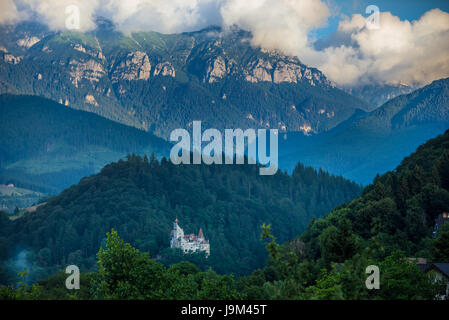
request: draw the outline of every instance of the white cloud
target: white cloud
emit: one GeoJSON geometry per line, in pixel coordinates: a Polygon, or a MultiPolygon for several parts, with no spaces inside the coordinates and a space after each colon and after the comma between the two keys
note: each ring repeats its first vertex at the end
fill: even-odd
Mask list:
{"type": "Polygon", "coordinates": [[[95,24],[92,19],[93,16],[100,6],[101,0],[22,0],[16,1],[21,4],[24,9],[22,11],[30,11],[35,14],[37,14],[37,19],[48,25],[50,29],[57,30],[63,30],[66,26],[66,19],[68,18],[68,14],[66,14],[66,7],[74,5],[79,8],[80,18],[80,31],[87,31],[95,28],[95,24]]]}
{"type": "Polygon", "coordinates": [[[236,25],[241,28],[252,32],[253,37],[251,41],[253,45],[261,46],[267,49],[277,49],[289,54],[302,56],[308,48],[309,44],[308,35],[309,31],[325,24],[330,14],[328,7],[319,0],[228,0],[221,9],[224,25],[229,26],[236,25]]]}
{"type": "MultiPolygon", "coordinates": [[[[22,12],[30,12],[37,15],[40,20],[54,30],[65,30],[67,15],[65,11],[68,6],[74,5],[78,7],[80,12],[80,31],[87,31],[95,28],[94,15],[102,15],[112,20],[123,32],[150,30],[166,33],[174,33],[195,30],[214,24],[221,23],[219,11],[220,0],[108,0],[15,0],[22,5],[22,12]]],[[[12,0],[6,0],[8,9],[16,8],[12,0]]],[[[17,10],[13,14],[16,21],[21,19],[17,10]]]]}
{"type": "Polygon", "coordinates": [[[227,25],[236,25],[253,33],[252,44],[269,49],[278,49],[287,54],[296,55],[306,64],[319,68],[333,81],[341,86],[376,82],[393,84],[404,83],[419,85],[449,76],[449,14],[438,9],[431,10],[415,21],[402,20],[388,12],[380,12],[380,28],[373,30],[366,29],[366,18],[358,13],[339,22],[337,34],[333,37],[340,40],[321,50],[315,49],[309,35],[310,31],[325,24],[330,15],[329,7],[319,0],[252,0],[248,1],[230,0],[222,8],[223,21],[227,25]]]}
{"type": "Polygon", "coordinates": [[[103,0],[103,8],[106,15],[112,19],[118,26],[123,31],[127,32],[132,31],[151,30],[166,33],[174,33],[197,30],[215,24],[221,24],[219,12],[219,6],[222,1],[216,0],[129,0],[125,1],[121,0],[103,0]]]}
{"type": "Polygon", "coordinates": [[[26,16],[24,12],[19,12],[16,5],[13,0],[1,0],[0,3],[0,24],[12,24],[24,19],[26,16]]]}
{"type": "Polygon", "coordinates": [[[420,19],[411,22],[402,20],[388,12],[381,13],[380,20],[380,29],[374,30],[368,30],[363,22],[364,18],[359,15],[355,15],[349,20],[341,22],[338,32],[349,33],[353,45],[332,46],[318,52],[318,59],[314,63],[327,74],[330,79],[342,85],[367,82],[425,84],[437,79],[449,76],[449,14],[438,9],[434,9],[424,14],[420,19]]]}

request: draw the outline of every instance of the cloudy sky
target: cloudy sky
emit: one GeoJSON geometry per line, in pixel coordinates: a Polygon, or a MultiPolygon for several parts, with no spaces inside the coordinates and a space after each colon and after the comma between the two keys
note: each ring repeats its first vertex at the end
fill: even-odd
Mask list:
{"type": "Polygon", "coordinates": [[[233,25],[252,32],[251,43],[255,46],[279,50],[287,54],[298,56],[305,64],[319,68],[332,80],[343,87],[364,83],[379,83],[421,85],[449,76],[449,0],[375,0],[371,1],[357,0],[156,0],[0,0],[0,24],[12,24],[29,19],[41,21],[54,30],[65,29],[66,7],[73,4],[79,6],[81,28],[86,31],[95,28],[93,21],[94,15],[101,15],[113,20],[119,29],[126,33],[139,30],[151,30],[167,33],[197,30],[212,25],[220,25],[225,29],[233,25]],[[367,23],[367,8],[371,4],[380,9],[378,24],[367,23]]]}

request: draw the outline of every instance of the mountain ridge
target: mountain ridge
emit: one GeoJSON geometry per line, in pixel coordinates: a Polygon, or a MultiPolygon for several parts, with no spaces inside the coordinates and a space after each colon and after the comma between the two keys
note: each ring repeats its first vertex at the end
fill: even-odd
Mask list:
{"type": "Polygon", "coordinates": [[[449,78],[437,80],[422,88],[405,95],[401,95],[389,101],[382,106],[368,113],[360,112],[324,134],[310,137],[302,137],[298,134],[287,134],[287,140],[280,140],[280,166],[287,169],[292,167],[291,161],[295,159],[316,167],[320,167],[335,174],[341,174],[360,183],[367,183],[377,174],[391,170],[400,162],[403,157],[412,152],[421,144],[433,137],[444,132],[449,126],[449,78]]]}
{"type": "Polygon", "coordinates": [[[298,58],[289,57],[276,52],[251,47],[247,41],[250,34],[239,29],[224,33],[215,28],[207,29],[199,32],[166,35],[154,32],[137,32],[126,36],[107,26],[88,33],[45,31],[44,26],[21,24],[13,28],[0,27],[0,46],[0,92],[41,95],[71,107],[96,113],[109,119],[140,128],[166,138],[173,128],[187,128],[192,120],[201,120],[219,129],[228,127],[251,128],[276,128],[281,131],[324,132],[334,127],[349,117],[358,109],[371,109],[368,104],[336,88],[319,70],[305,66],[298,58]]]}
{"type": "Polygon", "coordinates": [[[152,152],[159,156],[166,155],[169,151],[170,144],[161,139],[141,130],[118,123],[88,112],[72,109],[45,98],[33,96],[20,96],[4,94],[0,96],[0,109],[2,116],[0,120],[0,180],[4,183],[13,183],[47,192],[55,192],[62,189],[79,180],[83,176],[93,174],[106,164],[123,157],[128,153],[150,154],[152,152]]]}

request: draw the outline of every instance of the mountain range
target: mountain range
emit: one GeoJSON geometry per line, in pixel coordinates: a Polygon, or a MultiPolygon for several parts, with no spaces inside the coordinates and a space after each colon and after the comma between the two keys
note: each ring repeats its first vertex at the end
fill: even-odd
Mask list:
{"type": "MultiPolygon", "coordinates": [[[[298,58],[286,56],[278,52],[252,47],[248,41],[250,33],[238,29],[228,30],[212,27],[196,32],[167,35],[155,32],[139,32],[126,35],[116,30],[110,21],[98,17],[96,30],[89,32],[55,32],[38,23],[25,22],[17,25],[0,27],[0,93],[42,96],[57,102],[66,110],[77,109],[97,114],[104,118],[149,132],[149,141],[154,141],[154,135],[167,139],[170,132],[176,128],[189,128],[194,120],[201,120],[204,128],[275,128],[280,130],[280,168],[291,171],[299,161],[364,184],[370,182],[375,175],[394,168],[404,156],[414,151],[417,146],[449,128],[447,78],[417,90],[404,85],[369,85],[339,89],[318,70],[304,65],[298,58]],[[379,108],[375,107],[393,96],[379,108]]],[[[20,149],[25,145],[19,140],[3,142],[0,163],[0,183],[21,182],[20,186],[46,192],[55,192],[76,182],[84,175],[96,172],[109,161],[116,161],[127,152],[143,153],[142,146],[127,148],[112,146],[121,152],[113,154],[97,153],[88,157],[71,155],[78,159],[68,161],[64,148],[52,149],[52,161],[42,160],[43,153],[34,154],[35,147],[20,149]],[[14,147],[8,143],[20,143],[14,147]],[[65,152],[63,157],[57,152],[65,152]]],[[[38,108],[29,108],[27,122],[16,121],[19,114],[4,113],[3,120],[7,123],[16,123],[16,128],[31,135],[29,123],[43,111],[38,108]]],[[[70,127],[71,115],[58,118],[62,127],[70,127]]],[[[9,103],[10,110],[21,101],[1,100],[9,103]]],[[[65,134],[64,139],[79,139],[65,134]]],[[[75,130],[69,134],[78,135],[83,133],[75,130]]],[[[48,135],[40,137],[41,141],[49,139],[48,135]]],[[[3,130],[11,130],[13,126],[6,126],[3,130]]],[[[167,156],[168,143],[163,150],[167,156]]],[[[33,98],[27,97],[29,106],[33,98]]],[[[34,132],[37,138],[42,132],[34,132]]]]}
{"type": "Polygon", "coordinates": [[[370,182],[376,174],[385,172],[392,169],[399,164],[403,157],[415,151],[418,146],[433,137],[444,132],[449,126],[449,79],[441,79],[411,93],[399,96],[389,101],[380,107],[369,113],[359,112],[329,131],[320,135],[306,136],[296,133],[288,133],[280,141],[280,165],[284,168],[294,168],[294,162],[299,160],[307,164],[322,168],[336,174],[341,174],[348,178],[365,184],[370,182]]]}
{"type": "Polygon", "coordinates": [[[126,35],[117,31],[109,20],[97,19],[97,30],[89,32],[54,32],[39,24],[27,22],[15,26],[0,26],[0,93],[29,94],[43,96],[73,108],[93,112],[107,118],[148,131],[165,138],[176,128],[188,128],[193,120],[200,120],[208,126],[219,129],[228,128],[276,128],[282,131],[301,131],[305,133],[318,133],[327,131],[350,117],[359,110],[372,110],[371,105],[337,88],[318,70],[304,65],[298,58],[286,56],[278,52],[252,47],[249,42],[250,34],[239,29],[224,31],[214,26],[197,32],[165,35],[155,32],[139,32],[126,35]]]}
{"type": "MultiPolygon", "coordinates": [[[[183,260],[194,262],[202,271],[211,268],[220,273],[247,275],[264,265],[263,278],[254,287],[263,286],[264,281],[280,284],[283,276],[276,268],[276,263],[292,265],[305,263],[296,271],[313,275],[308,281],[319,279],[320,266],[330,270],[333,262],[341,264],[370,246],[379,244],[382,259],[398,247],[411,256],[422,253],[430,257],[432,230],[436,216],[448,208],[449,78],[435,81],[421,88],[398,85],[362,85],[350,88],[339,88],[320,71],[303,64],[299,58],[251,46],[249,33],[239,29],[223,30],[215,26],[195,32],[168,35],[155,32],[120,33],[109,20],[97,18],[97,29],[89,32],[55,32],[38,23],[26,22],[0,28],[0,182],[2,197],[0,207],[11,210],[18,202],[13,193],[20,192],[24,206],[46,194],[53,194],[31,208],[12,215],[0,211],[0,284],[13,283],[19,267],[29,268],[32,281],[45,278],[69,264],[76,264],[86,271],[95,271],[95,256],[105,242],[105,235],[113,229],[126,241],[167,266],[183,260]],[[174,165],[167,158],[172,144],[166,140],[173,129],[190,127],[194,120],[201,120],[204,128],[252,128],[279,129],[279,171],[273,176],[258,175],[259,165],[174,165]],[[173,221],[178,218],[186,233],[202,229],[211,246],[211,254],[208,258],[200,253],[185,255],[180,251],[169,249],[169,236],[173,221]],[[292,253],[287,258],[269,260],[260,236],[261,226],[273,241],[266,246],[272,257],[292,253]],[[278,248],[269,230],[284,246],[278,248]]],[[[291,289],[282,283],[273,293],[291,289]]]]}
{"type": "Polygon", "coordinates": [[[388,101],[398,96],[410,93],[419,88],[403,84],[394,85],[392,84],[362,84],[349,87],[344,87],[343,90],[358,98],[367,102],[372,105],[372,110],[366,110],[371,111],[379,107],[388,101]]]}

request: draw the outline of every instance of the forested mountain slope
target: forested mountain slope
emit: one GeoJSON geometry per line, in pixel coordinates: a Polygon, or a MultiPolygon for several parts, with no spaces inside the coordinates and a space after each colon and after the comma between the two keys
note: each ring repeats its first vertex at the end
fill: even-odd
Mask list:
{"type": "Polygon", "coordinates": [[[368,246],[375,250],[377,255],[384,256],[390,254],[395,250],[401,250],[411,257],[425,257],[432,261],[432,243],[431,239],[436,217],[440,214],[449,210],[449,131],[419,147],[415,153],[405,158],[395,170],[375,178],[373,183],[365,188],[361,196],[347,204],[338,207],[325,218],[314,221],[300,238],[310,249],[309,255],[315,259],[319,258],[324,259],[326,263],[343,261],[350,258],[357,252],[368,246]],[[335,251],[337,244],[331,241],[324,241],[322,237],[329,236],[328,240],[337,235],[345,231],[342,243],[338,244],[342,249],[352,241],[353,248],[352,252],[335,251]]]}
{"type": "Polygon", "coordinates": [[[402,161],[401,165],[394,170],[376,178],[373,183],[365,188],[361,196],[343,205],[337,207],[326,217],[314,220],[303,234],[297,238],[282,245],[277,244],[271,236],[269,227],[265,227],[263,233],[271,259],[262,272],[256,272],[245,281],[241,292],[256,298],[295,299],[357,300],[361,299],[380,300],[431,300],[446,292],[446,283],[437,281],[433,272],[427,273],[417,266],[418,258],[424,258],[429,263],[449,263],[449,223],[440,226],[437,236],[433,234],[435,219],[438,215],[449,210],[449,130],[419,147],[417,151],[402,161]],[[379,272],[379,289],[368,290],[366,283],[370,283],[368,276],[373,274],[369,267],[375,266],[379,272]]]}
{"type": "Polygon", "coordinates": [[[256,165],[173,165],[164,158],[160,161],[131,155],[128,160],[110,164],[104,167],[99,174],[84,178],[77,185],[65,190],[59,195],[52,198],[35,212],[11,222],[5,236],[10,245],[12,257],[18,252],[11,249],[31,249],[30,262],[35,275],[53,271],[62,266],[73,263],[86,270],[95,266],[95,255],[107,232],[114,228],[125,239],[141,250],[149,251],[152,257],[158,257],[167,262],[190,258],[169,250],[170,233],[176,216],[186,233],[197,233],[201,227],[211,246],[211,255],[207,260],[196,257],[204,267],[211,266],[219,273],[249,274],[254,269],[262,266],[266,258],[264,246],[260,239],[260,226],[264,223],[272,223],[275,234],[284,242],[301,233],[313,217],[320,217],[337,205],[352,199],[360,193],[360,187],[340,177],[331,176],[325,172],[298,165],[291,176],[280,172],[273,176],[260,176],[256,165]]]}
{"type": "MultiPolygon", "coordinates": [[[[152,254],[153,259],[123,243],[115,231],[109,234],[98,254],[99,272],[82,274],[86,288],[76,294],[76,298],[97,298],[106,297],[114,299],[180,299],[192,297],[214,299],[342,299],[430,300],[446,291],[446,285],[435,280],[433,272],[426,273],[415,264],[418,257],[427,259],[428,263],[449,261],[449,223],[440,228],[436,238],[432,237],[433,222],[435,217],[449,208],[449,130],[445,134],[429,141],[410,156],[404,159],[397,169],[376,178],[373,184],[365,188],[362,195],[348,203],[338,206],[326,217],[313,220],[302,235],[279,246],[285,237],[278,230],[287,230],[283,219],[273,219],[262,210],[262,219],[269,223],[260,230],[270,257],[263,269],[254,271],[251,275],[234,280],[228,276],[218,276],[212,270],[202,272],[195,266],[184,261],[167,269],[157,262],[158,255],[152,254]],[[366,286],[368,265],[379,267],[380,286],[378,290],[368,290],[366,286]],[[144,269],[148,277],[141,278],[137,274],[144,269]],[[115,268],[116,264],[124,267],[115,268]],[[187,288],[178,292],[179,288],[187,288]]],[[[40,282],[41,287],[26,288],[22,290],[3,288],[0,293],[3,297],[35,299],[39,297],[67,298],[67,291],[62,287],[64,274],[60,273],[40,282]]],[[[167,174],[173,168],[164,161],[158,163],[131,156],[128,163],[122,162],[106,167],[99,176],[113,176],[114,169],[117,165],[142,172],[142,167],[165,168],[167,174]]],[[[42,216],[30,216],[18,224],[6,221],[4,216],[0,215],[0,234],[5,242],[7,235],[23,227],[33,229],[32,223],[44,224],[42,216]]],[[[251,225],[251,219],[242,216],[234,222],[229,221],[224,235],[248,241],[251,237],[245,228],[235,237],[236,221],[246,221],[245,226],[251,225]]],[[[264,194],[257,182],[250,193],[252,201],[263,198],[265,206],[280,198],[278,194],[264,194]]],[[[317,177],[316,173],[299,165],[292,178],[307,185],[317,177]]],[[[241,181],[248,169],[240,166],[240,173],[218,175],[214,170],[214,177],[228,180],[231,187],[236,185],[231,176],[240,180],[239,186],[243,191],[245,184],[241,181]]],[[[289,185],[282,174],[268,178],[276,187],[286,193],[289,185]]],[[[66,206],[71,201],[63,195],[72,195],[81,186],[70,189],[54,200],[54,205],[66,206]]],[[[42,261],[51,261],[54,251],[46,247],[33,257],[42,261]]],[[[212,216],[210,227],[226,220],[226,216],[220,213],[212,216]]],[[[202,173],[203,178],[212,167],[197,166],[192,172],[202,173]]],[[[43,239],[34,235],[27,240],[39,245],[43,239]]],[[[58,212],[59,222],[67,223],[68,219],[58,212]]],[[[213,228],[208,227],[206,235],[215,238],[213,228]]],[[[294,214],[288,217],[290,228],[296,220],[294,214]]],[[[129,237],[129,229],[121,228],[120,234],[129,237]]],[[[204,269],[204,260],[197,258],[195,262],[204,269]]],[[[238,199],[234,193],[230,193],[227,198],[238,199]]],[[[300,183],[294,190],[304,190],[300,183]]],[[[78,229],[74,219],[73,233],[78,229]]],[[[50,212],[53,222],[57,214],[50,212]]],[[[73,254],[66,263],[75,260],[73,254]]],[[[167,197],[166,202],[171,203],[173,198],[167,197]]],[[[217,196],[217,192],[211,192],[211,197],[217,196]]],[[[237,258],[233,264],[242,264],[237,258]]],[[[85,180],[92,182],[95,176],[85,180]]],[[[194,225],[190,230],[198,228],[198,224],[194,225]]],[[[120,177],[128,176],[121,171],[120,177]]],[[[202,213],[203,225],[206,216],[202,213]]],[[[94,190],[85,188],[85,192],[94,190]]]]}
{"type": "Polygon", "coordinates": [[[404,157],[415,151],[419,145],[449,129],[449,79],[441,79],[430,84],[409,94],[399,96],[389,101],[379,108],[367,114],[358,113],[332,130],[323,134],[308,137],[298,134],[288,134],[286,139],[280,139],[280,166],[284,168],[293,168],[297,160],[301,161],[306,164],[322,168],[336,174],[340,174],[361,183],[368,184],[377,173],[382,173],[395,168],[404,157]]]}
{"type": "Polygon", "coordinates": [[[81,177],[97,172],[107,163],[120,159],[128,153],[167,154],[170,146],[167,142],[144,131],[123,125],[90,113],[72,109],[47,99],[33,96],[18,96],[6,94],[0,96],[0,183],[13,183],[17,185],[47,192],[56,192],[79,181],[81,177]]]}

